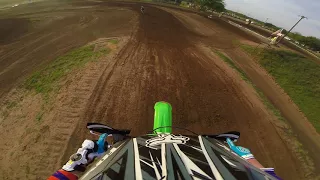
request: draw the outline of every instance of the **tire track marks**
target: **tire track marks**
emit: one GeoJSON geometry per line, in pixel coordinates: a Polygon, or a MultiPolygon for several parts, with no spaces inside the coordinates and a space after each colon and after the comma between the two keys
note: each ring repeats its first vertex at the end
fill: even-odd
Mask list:
{"type": "Polygon", "coordinates": [[[72,134],[75,127],[83,113],[83,109],[90,98],[90,93],[92,93],[96,84],[97,84],[97,80],[101,75],[100,68],[109,65],[108,61],[98,62],[99,66],[95,65],[94,68],[89,69],[83,72],[83,76],[78,82],[78,86],[70,88],[66,94],[71,96],[62,97],[64,102],[58,110],[56,116],[54,116],[53,121],[54,127],[50,126],[51,130],[50,136],[44,142],[45,145],[43,146],[41,151],[45,152],[49,152],[50,156],[48,157],[39,155],[34,161],[35,164],[37,164],[37,168],[30,171],[35,173],[34,176],[38,178],[44,178],[49,176],[48,172],[53,172],[60,167],[63,162],[56,160],[61,158],[61,152],[65,152],[67,143],[69,140],[72,134]],[[46,159],[45,163],[42,159],[46,159]]]}
{"type": "MultiPolygon", "coordinates": [[[[137,33],[132,37],[127,45],[116,58],[113,66],[108,68],[98,84],[96,94],[90,99],[91,103],[86,106],[86,113],[79,123],[78,127],[73,135],[73,139],[79,145],[88,133],[85,127],[86,122],[100,122],[116,128],[131,129],[131,135],[141,135],[152,128],[153,119],[154,103],[162,100],[170,102],[174,108],[173,113],[174,125],[190,129],[196,132],[207,133],[217,133],[236,129],[242,132],[246,138],[241,140],[243,144],[249,146],[261,161],[268,166],[274,166],[289,162],[290,166],[280,169],[282,174],[289,171],[293,171],[296,167],[291,156],[287,154],[287,150],[281,142],[270,122],[268,113],[260,108],[262,105],[255,95],[243,85],[241,78],[226,65],[216,57],[207,52],[201,51],[196,45],[198,38],[178,20],[168,12],[152,7],[146,6],[146,13],[139,17],[140,22],[137,33]],[[269,145],[266,151],[261,152],[259,142],[262,138],[269,145]],[[285,155],[280,158],[275,151],[285,155]],[[248,92],[252,94],[246,96],[248,92]]],[[[139,6],[134,4],[129,6],[139,13],[139,6]]],[[[290,174],[289,179],[299,176],[290,174]]],[[[232,42],[227,42],[226,46],[232,46],[232,42]]],[[[221,43],[212,41],[217,44],[221,43]]],[[[126,5],[114,3],[118,5],[126,5]]]]}

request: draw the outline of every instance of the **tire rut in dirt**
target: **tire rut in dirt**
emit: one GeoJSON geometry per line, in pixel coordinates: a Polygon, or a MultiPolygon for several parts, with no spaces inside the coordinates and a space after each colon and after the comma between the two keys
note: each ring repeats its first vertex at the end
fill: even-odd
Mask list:
{"type": "MultiPolygon", "coordinates": [[[[260,112],[253,109],[237,84],[224,70],[219,68],[212,60],[198,50],[194,43],[189,37],[193,35],[179,20],[169,13],[154,7],[146,7],[146,13],[140,16],[140,23],[137,31],[128,43],[114,60],[114,63],[106,68],[86,108],[85,116],[78,125],[76,130],[71,138],[72,144],[79,144],[75,147],[69,146],[68,152],[72,153],[90,133],[85,128],[86,122],[100,122],[111,126],[115,128],[128,129],[132,130],[131,136],[140,135],[152,130],[153,122],[154,103],[158,101],[166,101],[171,103],[173,107],[173,125],[189,129],[199,133],[218,133],[230,130],[239,130],[245,138],[240,141],[245,145],[250,145],[250,149],[257,153],[257,157],[262,163],[277,167],[282,167],[282,173],[292,171],[294,165],[284,165],[292,160],[290,154],[280,157],[273,154],[271,159],[269,153],[274,152],[286,154],[286,150],[271,124],[268,120],[262,119],[260,112]],[[260,139],[271,146],[267,147],[260,143],[260,139]]],[[[139,12],[139,5],[133,5],[133,9],[139,12]]]]}
{"type": "Polygon", "coordinates": [[[132,135],[140,135],[152,129],[153,117],[153,107],[154,103],[161,100],[170,102],[173,106],[173,113],[174,125],[190,128],[202,133],[220,132],[227,129],[236,128],[237,124],[231,120],[238,119],[238,122],[245,121],[250,113],[250,109],[244,106],[235,87],[226,84],[227,78],[220,75],[224,73],[214,65],[208,63],[205,56],[199,54],[193,45],[187,38],[190,34],[188,30],[175,18],[170,14],[162,10],[152,7],[147,7],[144,15],[140,17],[140,26],[137,32],[123,50],[118,55],[114,64],[106,69],[104,74],[101,78],[87,108],[86,115],[82,122],[78,125],[78,129],[75,133],[79,143],[83,140],[88,133],[84,128],[86,122],[101,122],[112,126],[116,128],[128,128],[132,129],[132,135]]]}

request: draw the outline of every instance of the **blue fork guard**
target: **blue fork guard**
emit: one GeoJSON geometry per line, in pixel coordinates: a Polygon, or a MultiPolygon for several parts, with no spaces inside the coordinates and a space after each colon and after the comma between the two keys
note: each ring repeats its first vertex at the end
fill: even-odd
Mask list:
{"type": "Polygon", "coordinates": [[[101,153],[105,152],[105,148],[103,147],[105,147],[105,143],[108,143],[106,142],[105,141],[105,140],[108,135],[107,133],[103,133],[105,134],[101,134],[97,142],[98,146],[98,150],[97,153],[101,153]]]}

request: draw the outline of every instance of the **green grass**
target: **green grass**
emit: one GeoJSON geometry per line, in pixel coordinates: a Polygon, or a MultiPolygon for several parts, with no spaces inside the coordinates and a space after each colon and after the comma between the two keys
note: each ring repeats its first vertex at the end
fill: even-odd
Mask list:
{"type": "Polygon", "coordinates": [[[113,44],[118,44],[119,42],[119,40],[117,39],[112,39],[108,41],[113,44]]]}
{"type": "Polygon", "coordinates": [[[215,51],[215,52],[222,60],[228,64],[234,69],[240,73],[241,78],[247,82],[250,82],[250,84],[252,84],[250,80],[249,80],[244,71],[237,66],[231,59],[222,53],[218,51],[215,51]]]}
{"type": "Polygon", "coordinates": [[[17,106],[17,102],[13,101],[9,102],[6,104],[7,109],[11,109],[17,106]]]}
{"type": "Polygon", "coordinates": [[[40,111],[42,112],[37,113],[36,117],[35,117],[37,122],[41,122],[42,118],[44,114],[44,112],[40,111]]]}
{"type": "MultiPolygon", "coordinates": [[[[136,1],[145,2],[153,2],[153,0],[138,0],[136,1]]],[[[134,0],[130,0],[128,1],[132,1],[134,0]]]]}
{"type": "Polygon", "coordinates": [[[181,7],[188,8],[188,2],[184,1],[182,1],[180,5],[181,7]]]}
{"type": "Polygon", "coordinates": [[[320,65],[310,60],[305,57],[295,53],[283,50],[263,49],[256,50],[252,47],[247,45],[242,45],[242,48],[247,52],[257,58],[259,63],[263,67],[272,75],[275,80],[285,91],[289,95],[293,101],[300,109],[305,115],[319,133],[320,133],[320,65]]]}
{"type": "Polygon", "coordinates": [[[110,49],[105,48],[95,52],[94,49],[94,45],[89,46],[85,46],[74,50],[56,59],[51,63],[44,68],[34,73],[26,80],[24,84],[26,88],[30,90],[34,90],[38,93],[41,93],[45,95],[54,90],[58,90],[60,88],[58,83],[61,78],[70,72],[74,69],[84,66],[87,62],[95,60],[102,55],[109,53],[110,49]]]}
{"type": "MultiPolygon", "coordinates": [[[[15,4],[22,4],[31,2],[28,0],[0,0],[0,8],[6,6],[11,6],[15,4]]],[[[41,0],[32,0],[30,1],[32,2],[35,3],[33,2],[43,1],[41,0]]]]}
{"type": "Polygon", "coordinates": [[[259,88],[256,87],[247,76],[245,72],[240,68],[228,57],[222,53],[218,51],[215,51],[216,54],[225,62],[231,67],[237,71],[240,75],[242,79],[252,86],[256,91],[262,101],[267,108],[272,111],[275,116],[280,120],[284,121],[285,120],[281,113],[268,99],[259,88]]]}
{"type": "Polygon", "coordinates": [[[27,1],[25,0],[1,0],[0,5],[0,7],[5,6],[16,4],[23,3],[27,1]]]}

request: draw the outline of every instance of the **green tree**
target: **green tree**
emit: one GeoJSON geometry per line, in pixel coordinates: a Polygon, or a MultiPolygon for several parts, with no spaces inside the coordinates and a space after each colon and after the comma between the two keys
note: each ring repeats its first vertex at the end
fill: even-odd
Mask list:
{"type": "Polygon", "coordinates": [[[175,0],[175,4],[178,5],[180,5],[182,1],[183,0],[175,0]]]}
{"type": "Polygon", "coordinates": [[[222,12],[226,10],[225,7],[225,5],[224,0],[196,0],[196,3],[200,6],[200,10],[214,10],[218,12],[222,12]]]}
{"type": "Polygon", "coordinates": [[[264,23],[264,26],[271,28],[275,30],[281,29],[280,28],[271,23],[264,23]]]}
{"type": "Polygon", "coordinates": [[[289,33],[288,36],[293,39],[300,42],[304,39],[304,35],[303,37],[300,33],[297,32],[293,32],[295,33],[289,33]]]}
{"type": "Polygon", "coordinates": [[[306,37],[300,34],[301,33],[294,32],[296,33],[289,33],[288,36],[294,40],[299,42],[300,43],[305,45],[311,49],[315,51],[320,51],[320,39],[319,39],[315,37],[310,36],[306,37]]]}
{"type": "Polygon", "coordinates": [[[305,37],[301,40],[299,41],[302,43],[306,45],[311,49],[317,51],[319,51],[320,49],[320,40],[318,38],[310,36],[306,37],[305,37]]]}

